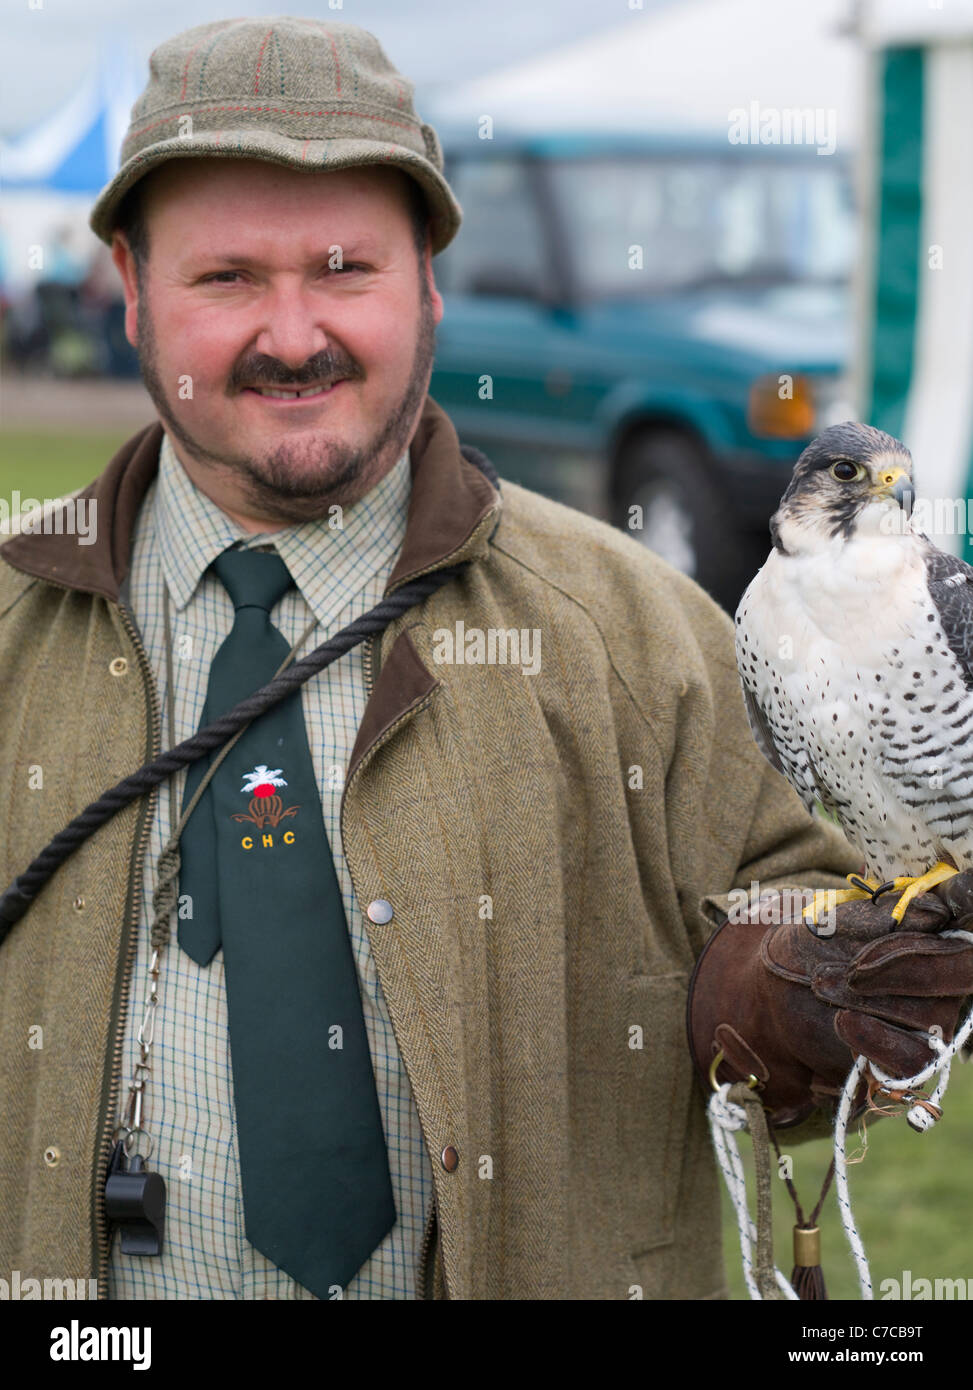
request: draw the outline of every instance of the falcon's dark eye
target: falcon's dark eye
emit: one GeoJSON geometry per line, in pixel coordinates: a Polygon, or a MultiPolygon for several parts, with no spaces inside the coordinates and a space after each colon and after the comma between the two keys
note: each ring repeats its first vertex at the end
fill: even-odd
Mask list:
{"type": "Polygon", "coordinates": [[[865,476],[865,470],[863,466],[846,460],[840,460],[831,465],[830,472],[838,481],[856,481],[865,476]]]}

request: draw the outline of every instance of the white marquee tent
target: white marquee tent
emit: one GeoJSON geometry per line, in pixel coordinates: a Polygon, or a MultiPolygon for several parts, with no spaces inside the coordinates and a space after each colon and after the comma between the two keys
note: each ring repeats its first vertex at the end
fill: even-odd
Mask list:
{"type": "Polygon", "coordinates": [[[859,132],[860,50],[849,28],[850,0],[679,0],[668,7],[634,14],[596,37],[587,37],[440,94],[427,119],[474,123],[481,114],[540,130],[566,127],[726,131],[729,110],[757,101],[765,108],[826,108],[836,112],[838,141],[848,151],[859,132]]]}

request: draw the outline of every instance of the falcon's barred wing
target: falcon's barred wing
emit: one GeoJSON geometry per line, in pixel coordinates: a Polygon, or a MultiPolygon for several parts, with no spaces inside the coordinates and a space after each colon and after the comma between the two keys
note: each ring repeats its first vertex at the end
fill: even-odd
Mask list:
{"type": "Polygon", "coordinates": [[[754,696],[745,683],[741,680],[747,717],[757,746],[773,768],[783,776],[797,792],[807,810],[813,814],[816,802],[820,802],[830,814],[835,814],[837,809],[830,794],[821,781],[809,752],[805,746],[788,748],[788,761],[784,763],[768,722],[754,696]]]}
{"type": "Polygon", "coordinates": [[[927,583],[931,599],[940,617],[944,637],[957,660],[965,686],[973,690],[973,568],[964,561],[937,548],[923,534],[922,539],[927,583]]]}
{"type": "Polygon", "coordinates": [[[746,684],[741,681],[748,720],[756,743],[761,752],[776,770],[786,777],[788,774],[776,745],[769,725],[760,707],[746,684]]]}

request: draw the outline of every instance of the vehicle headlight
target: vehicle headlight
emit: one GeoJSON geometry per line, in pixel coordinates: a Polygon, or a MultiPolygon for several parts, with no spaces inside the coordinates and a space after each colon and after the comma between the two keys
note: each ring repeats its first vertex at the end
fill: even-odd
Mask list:
{"type": "Polygon", "coordinates": [[[815,403],[810,378],[800,374],[782,373],[758,377],[751,385],[748,398],[747,423],[751,433],[759,437],[788,439],[805,437],[813,432],[815,417],[815,403]]]}
{"type": "Polygon", "coordinates": [[[847,380],[840,376],[814,376],[798,373],[781,373],[759,377],[751,385],[748,399],[747,422],[752,433],[758,437],[788,439],[805,438],[832,425],[855,418],[851,392],[847,380]]]}

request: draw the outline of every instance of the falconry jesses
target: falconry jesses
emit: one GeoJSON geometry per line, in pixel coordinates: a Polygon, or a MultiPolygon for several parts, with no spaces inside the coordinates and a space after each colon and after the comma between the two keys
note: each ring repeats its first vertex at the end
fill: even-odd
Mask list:
{"type": "MultiPolygon", "coordinates": [[[[900,922],[910,899],[973,862],[973,567],[936,548],[910,521],[913,492],[911,455],[900,441],[870,426],[850,422],[827,429],[802,452],[770,527],[774,548],[743,596],[736,615],[737,659],[751,726],[762,751],[795,788],[810,811],[819,800],[864,856],[866,877],[872,891],[891,880],[903,893],[892,914],[900,922]]],[[[838,900],[864,896],[860,889],[839,892],[838,900]]]]}

